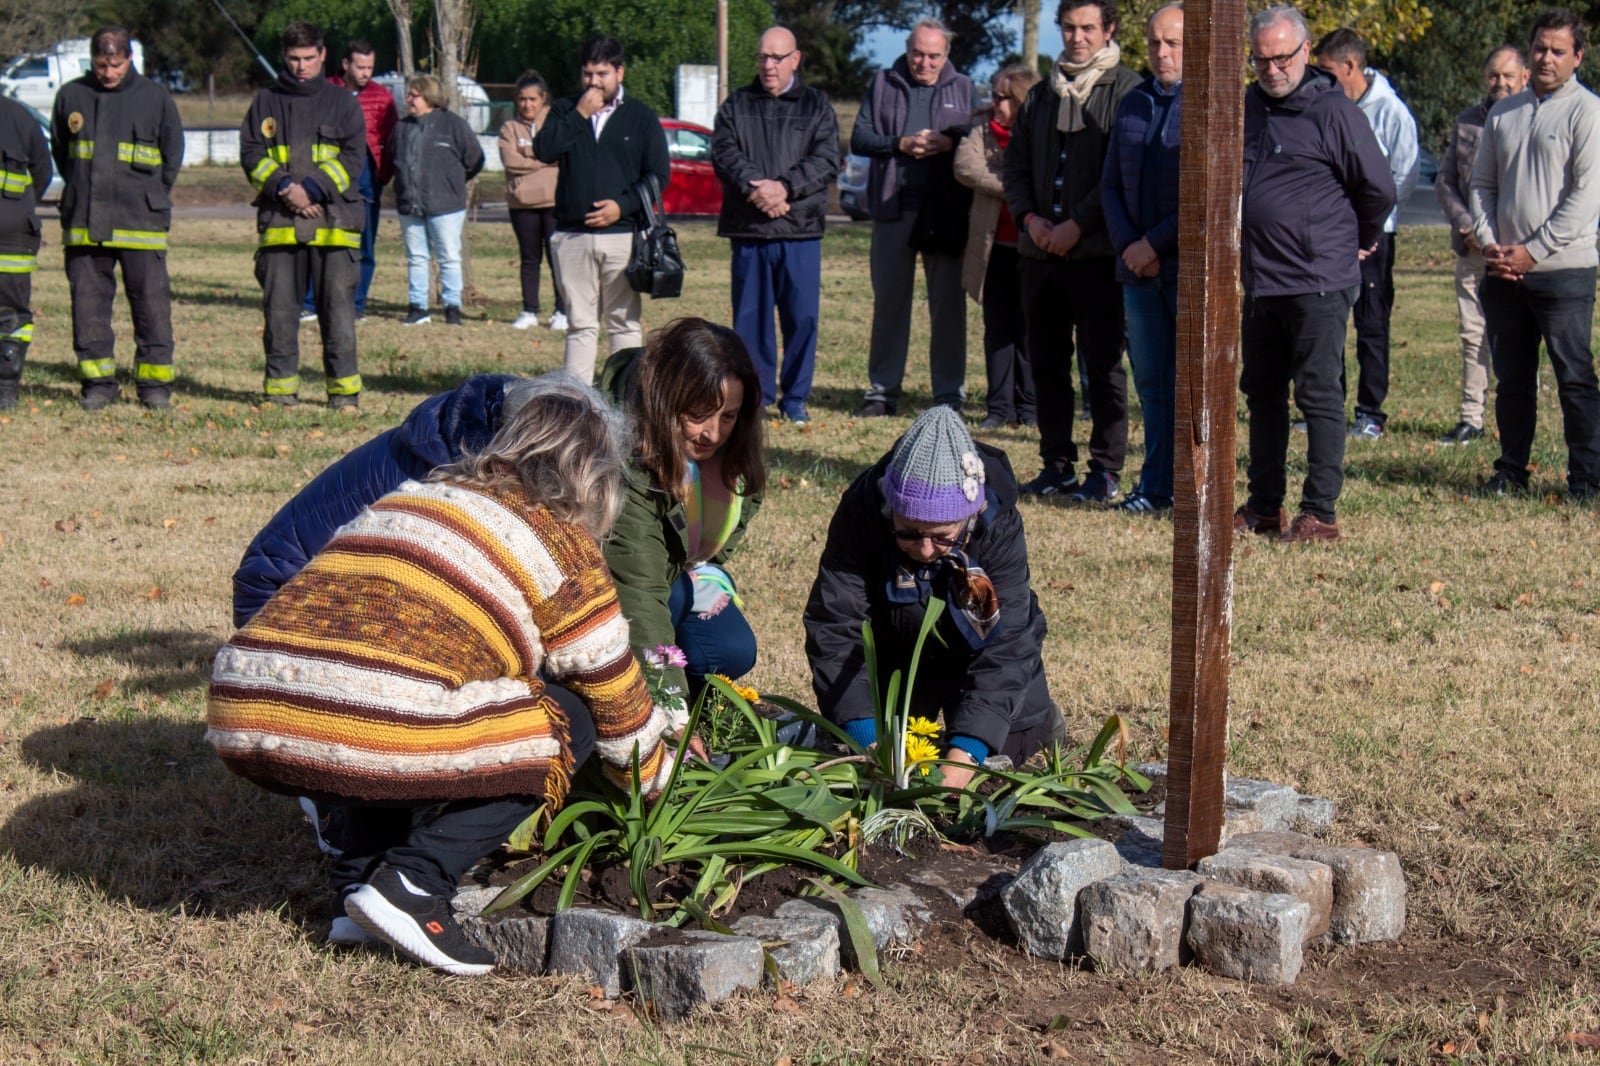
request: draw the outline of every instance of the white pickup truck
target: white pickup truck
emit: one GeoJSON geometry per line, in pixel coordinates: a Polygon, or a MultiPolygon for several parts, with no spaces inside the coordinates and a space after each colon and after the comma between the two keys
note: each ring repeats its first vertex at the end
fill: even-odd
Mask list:
{"type": "MultiPolygon", "coordinates": [[[[61,40],[46,51],[19,56],[7,62],[0,74],[0,93],[13,97],[47,115],[51,112],[55,96],[62,85],[87,73],[91,66],[90,37],[61,40]]],[[[132,62],[135,70],[144,74],[144,55],[141,43],[135,40],[131,43],[132,62]]]]}

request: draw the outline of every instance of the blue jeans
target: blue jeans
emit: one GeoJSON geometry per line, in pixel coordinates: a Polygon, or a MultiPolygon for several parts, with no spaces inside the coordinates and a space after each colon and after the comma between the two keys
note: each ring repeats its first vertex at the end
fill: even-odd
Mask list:
{"type": "MultiPolygon", "coordinates": [[[[374,181],[370,157],[358,179],[358,188],[365,199],[365,222],[361,237],[360,254],[360,272],[355,298],[355,309],[358,316],[365,314],[368,296],[375,270],[375,242],[379,224],[383,185],[374,181]]],[[[308,288],[302,307],[303,313],[315,314],[314,293],[308,288]]]]}
{"type": "Polygon", "coordinates": [[[693,612],[694,578],[686,572],[672,586],[669,601],[669,611],[674,628],[676,642],[689,662],[686,668],[690,690],[688,697],[691,705],[703,687],[708,674],[720,674],[736,680],[754,668],[757,650],[756,638],[748,622],[737,607],[730,602],[715,616],[703,618],[693,612]]]}
{"type": "Polygon", "coordinates": [[[733,239],[731,281],[734,329],[749,350],[760,376],[763,406],[777,402],[784,414],[797,415],[811,393],[820,314],[821,239],[759,241],[733,239]],[[782,337],[782,369],[779,373],[779,353],[774,334],[774,307],[782,337]]]}
{"type": "Polygon", "coordinates": [[[1123,295],[1129,359],[1132,365],[1135,387],[1144,413],[1145,457],[1136,490],[1153,499],[1170,503],[1174,493],[1174,446],[1177,285],[1157,277],[1123,284],[1123,295]]]}
{"type": "Polygon", "coordinates": [[[401,215],[401,224],[408,265],[408,302],[412,307],[428,308],[429,266],[430,253],[438,261],[442,303],[447,308],[460,308],[462,289],[461,249],[465,214],[463,210],[446,214],[431,216],[401,215]]]}

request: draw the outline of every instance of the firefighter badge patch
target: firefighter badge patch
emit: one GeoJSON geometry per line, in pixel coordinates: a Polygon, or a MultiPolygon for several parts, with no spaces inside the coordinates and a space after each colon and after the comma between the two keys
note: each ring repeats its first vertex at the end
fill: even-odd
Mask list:
{"type": "Polygon", "coordinates": [[[273,138],[277,131],[277,123],[275,117],[269,116],[262,120],[260,128],[263,136],[268,139],[273,138]]]}
{"type": "Polygon", "coordinates": [[[75,134],[79,133],[83,127],[84,121],[82,113],[74,111],[68,116],[67,125],[70,133],[75,134]]]}

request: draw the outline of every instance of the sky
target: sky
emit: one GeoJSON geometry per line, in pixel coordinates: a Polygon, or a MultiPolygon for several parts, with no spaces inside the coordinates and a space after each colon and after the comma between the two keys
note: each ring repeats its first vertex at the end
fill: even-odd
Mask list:
{"type": "MultiPolygon", "coordinates": [[[[874,61],[877,66],[886,66],[905,51],[906,31],[902,29],[877,30],[867,36],[864,50],[874,61]]],[[[1039,33],[1039,53],[1052,56],[1058,54],[1062,45],[1059,27],[1047,11],[1040,20],[1039,33]]],[[[1006,18],[1012,34],[1014,51],[1020,48],[1021,19],[1013,15],[1006,18]]],[[[995,67],[991,64],[976,71],[963,71],[977,81],[984,81],[994,73],[995,67]]]]}

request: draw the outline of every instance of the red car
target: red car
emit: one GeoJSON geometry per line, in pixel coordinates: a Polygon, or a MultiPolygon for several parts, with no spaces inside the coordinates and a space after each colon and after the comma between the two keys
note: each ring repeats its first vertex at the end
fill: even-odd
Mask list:
{"type": "Polygon", "coordinates": [[[711,130],[696,124],[666,117],[660,119],[667,142],[670,159],[670,181],[664,193],[664,206],[667,214],[675,216],[717,216],[721,211],[722,189],[711,162],[711,130]]]}

